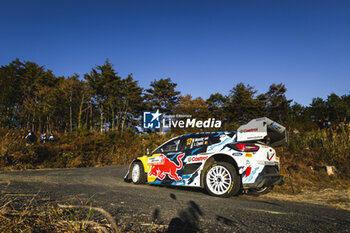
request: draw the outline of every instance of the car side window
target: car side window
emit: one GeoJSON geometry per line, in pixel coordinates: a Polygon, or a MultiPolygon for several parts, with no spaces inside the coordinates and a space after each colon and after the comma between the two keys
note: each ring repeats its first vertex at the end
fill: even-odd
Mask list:
{"type": "Polygon", "coordinates": [[[175,139],[177,140],[174,140],[170,142],[165,145],[164,152],[178,151],[180,143],[180,139],[175,139]]]}
{"type": "Polygon", "coordinates": [[[153,152],[155,153],[160,153],[173,152],[178,151],[180,150],[181,142],[181,138],[176,138],[178,139],[175,139],[167,143],[161,147],[157,149],[157,150],[153,152]]]}

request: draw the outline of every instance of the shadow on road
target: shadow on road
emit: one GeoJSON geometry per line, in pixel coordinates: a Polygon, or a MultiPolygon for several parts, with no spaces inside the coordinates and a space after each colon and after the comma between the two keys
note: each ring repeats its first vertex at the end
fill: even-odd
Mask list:
{"type": "MultiPolygon", "coordinates": [[[[170,223],[166,232],[170,233],[181,232],[189,232],[187,233],[197,232],[200,230],[199,221],[199,217],[203,215],[203,214],[199,206],[193,201],[189,201],[188,206],[185,210],[180,211],[179,216],[171,220],[170,223]]],[[[176,200],[176,197],[173,193],[173,198],[174,196],[176,200]]]]}
{"type": "MultiPolygon", "coordinates": [[[[203,213],[198,205],[193,201],[190,201],[186,204],[188,205],[185,209],[180,211],[177,217],[173,218],[170,222],[168,227],[166,231],[168,233],[182,233],[180,232],[187,233],[194,233],[199,231],[200,229],[199,222],[199,218],[204,215],[203,214],[203,213]]],[[[159,208],[155,209],[152,216],[153,222],[156,222],[159,217],[160,213],[160,212],[159,208]]],[[[177,200],[177,198],[175,194],[171,193],[169,197],[175,201],[177,200]]]]}
{"type": "MultiPolygon", "coordinates": [[[[204,215],[201,209],[197,203],[191,200],[187,203],[187,207],[186,207],[177,214],[179,215],[171,220],[166,231],[168,233],[194,233],[200,231],[200,218],[204,215]]],[[[229,219],[222,216],[216,215],[215,219],[219,225],[225,225],[231,227],[238,228],[242,223],[238,221],[229,219]]],[[[160,215],[160,211],[158,208],[154,210],[152,218],[155,223],[160,215]]],[[[177,202],[177,198],[175,194],[171,193],[170,198],[177,202]]]]}

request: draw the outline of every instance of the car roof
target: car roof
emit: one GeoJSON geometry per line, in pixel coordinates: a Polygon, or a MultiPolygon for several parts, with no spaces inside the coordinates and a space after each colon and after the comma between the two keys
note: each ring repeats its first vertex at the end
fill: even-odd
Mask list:
{"type": "Polygon", "coordinates": [[[199,136],[203,135],[210,136],[219,136],[219,135],[227,133],[236,134],[236,131],[212,131],[210,132],[197,132],[185,134],[177,136],[174,137],[170,139],[163,143],[155,149],[152,152],[152,153],[160,147],[171,141],[175,139],[180,138],[184,136],[199,136]]]}
{"type": "Polygon", "coordinates": [[[231,133],[236,134],[236,131],[211,131],[207,132],[198,132],[190,133],[182,135],[180,136],[194,136],[209,135],[209,136],[212,135],[219,135],[227,133],[231,133]]]}

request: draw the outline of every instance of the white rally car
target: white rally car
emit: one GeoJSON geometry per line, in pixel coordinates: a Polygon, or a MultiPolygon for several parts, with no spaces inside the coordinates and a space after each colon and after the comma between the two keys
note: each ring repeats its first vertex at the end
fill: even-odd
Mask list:
{"type": "Polygon", "coordinates": [[[125,177],[125,181],[137,184],[147,183],[151,184],[199,187],[205,188],[212,195],[222,197],[226,197],[238,194],[240,191],[245,190],[262,194],[270,191],[274,185],[281,185],[285,179],[279,174],[279,158],[272,147],[287,145],[287,140],[286,129],[281,125],[265,117],[252,120],[249,123],[238,128],[237,132],[232,131],[214,132],[206,132],[192,133],[176,137],[166,142],[153,151],[151,154],[136,158],[131,164],[125,177]]]}

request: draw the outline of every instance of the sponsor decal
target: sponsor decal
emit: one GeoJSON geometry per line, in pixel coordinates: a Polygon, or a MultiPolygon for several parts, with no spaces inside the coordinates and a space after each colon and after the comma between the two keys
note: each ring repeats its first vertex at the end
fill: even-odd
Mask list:
{"type": "Polygon", "coordinates": [[[186,158],[187,160],[187,162],[200,162],[204,161],[209,157],[207,156],[191,156],[186,158]]]}
{"type": "Polygon", "coordinates": [[[258,131],[258,128],[253,128],[251,129],[246,129],[240,130],[240,133],[256,132],[258,131]]]}
{"type": "Polygon", "coordinates": [[[192,138],[188,138],[187,141],[186,145],[187,143],[187,145],[191,145],[192,142],[192,138]]]}
{"type": "Polygon", "coordinates": [[[279,126],[274,123],[270,124],[270,127],[274,129],[278,130],[281,128],[279,126]]]}
{"type": "MultiPolygon", "coordinates": [[[[232,139],[229,137],[225,137],[225,140],[224,138],[220,138],[221,142],[217,144],[215,144],[209,147],[208,151],[207,149],[208,152],[214,150],[216,147],[224,145],[230,140],[232,139]]],[[[222,146],[221,149],[223,148],[222,146]]]]}
{"type": "Polygon", "coordinates": [[[242,156],[244,154],[240,153],[233,153],[232,156],[242,156]]]}
{"type": "Polygon", "coordinates": [[[152,166],[148,174],[148,176],[151,176],[156,177],[161,180],[163,180],[166,176],[167,173],[169,177],[169,178],[174,180],[177,181],[181,180],[181,176],[180,178],[177,174],[177,171],[181,169],[183,165],[183,163],[181,159],[183,158],[185,154],[182,154],[176,157],[177,160],[179,165],[176,165],[175,162],[174,162],[170,160],[164,155],[160,155],[159,157],[163,157],[160,159],[164,161],[164,163],[163,164],[159,164],[159,165],[152,164],[152,166]]]}
{"type": "Polygon", "coordinates": [[[260,136],[254,136],[250,137],[247,137],[247,139],[258,139],[262,137],[260,136]]]}
{"type": "Polygon", "coordinates": [[[260,165],[278,165],[278,162],[274,161],[269,161],[261,160],[257,160],[257,163],[260,165]]]}
{"type": "Polygon", "coordinates": [[[164,164],[164,156],[159,156],[155,157],[151,157],[148,159],[148,163],[147,163],[149,166],[154,165],[160,165],[164,164]]]}
{"type": "Polygon", "coordinates": [[[195,147],[202,146],[204,143],[204,138],[194,138],[193,141],[193,147],[195,147]]]}
{"type": "Polygon", "coordinates": [[[244,183],[249,183],[253,178],[255,174],[259,168],[260,167],[256,167],[253,171],[250,172],[249,176],[245,177],[245,179],[244,183]]]}
{"type": "Polygon", "coordinates": [[[252,158],[252,153],[246,153],[245,156],[246,157],[252,158]]]}
{"type": "Polygon", "coordinates": [[[250,174],[252,169],[249,165],[249,167],[247,167],[245,173],[245,177],[248,177],[250,174]]]}
{"type": "Polygon", "coordinates": [[[277,162],[271,161],[265,161],[264,165],[273,165],[277,164],[277,162]]]}
{"type": "Polygon", "coordinates": [[[267,157],[267,159],[270,160],[274,157],[275,153],[274,153],[270,156],[268,152],[267,157]]]}

